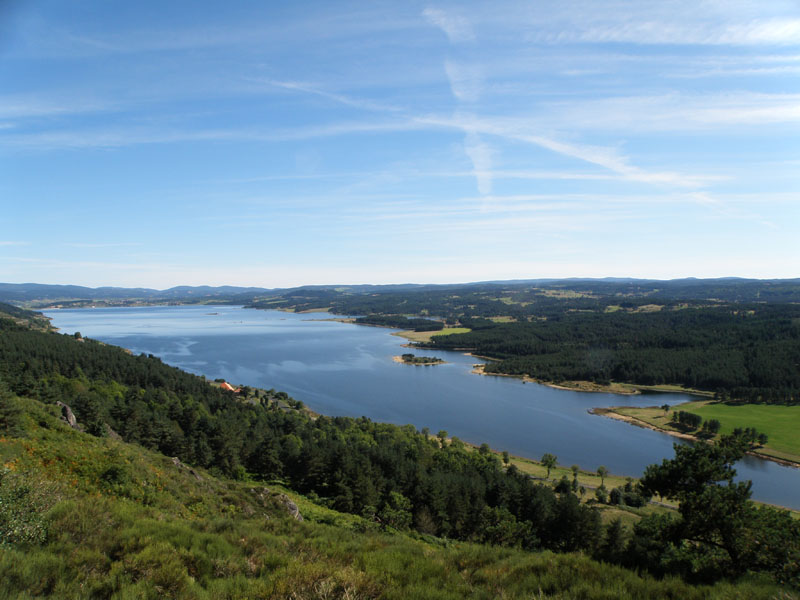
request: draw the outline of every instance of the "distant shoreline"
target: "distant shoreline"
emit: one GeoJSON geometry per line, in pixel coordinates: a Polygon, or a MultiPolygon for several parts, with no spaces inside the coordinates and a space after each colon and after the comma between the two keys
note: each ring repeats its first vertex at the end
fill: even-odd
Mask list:
{"type": "MultiPolygon", "coordinates": [[[[489,376],[508,377],[519,379],[527,383],[534,383],[560,390],[593,393],[607,393],[621,395],[637,395],[645,393],[673,393],[710,398],[714,394],[706,391],[672,385],[645,385],[617,382],[609,384],[599,384],[588,381],[566,381],[558,383],[538,379],[525,375],[518,375],[499,373],[486,373],[484,363],[473,367],[472,373],[489,376]]],[[[490,357],[485,357],[469,353],[469,355],[490,360],[497,360],[490,357]]]]}
{"type": "MultiPolygon", "coordinates": [[[[584,381],[579,381],[558,383],[541,380],[525,375],[517,375],[501,373],[489,373],[485,371],[485,364],[474,364],[471,373],[480,375],[513,378],[523,381],[523,383],[533,383],[560,390],[593,393],[609,393],[621,395],[638,395],[643,392],[630,384],[613,384],[606,386],[584,381]]],[[[477,358],[489,358],[476,355],[471,353],[466,353],[477,358]]]]}

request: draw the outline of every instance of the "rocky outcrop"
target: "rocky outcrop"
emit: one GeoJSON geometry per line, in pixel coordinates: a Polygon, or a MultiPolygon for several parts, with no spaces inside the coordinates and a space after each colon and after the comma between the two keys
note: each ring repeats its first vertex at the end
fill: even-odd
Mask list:
{"type": "Polygon", "coordinates": [[[123,438],[106,423],[104,423],[104,427],[107,437],[116,441],[123,441],[123,438]]]}
{"type": "Polygon", "coordinates": [[[286,494],[271,491],[266,487],[259,490],[254,488],[252,491],[263,503],[268,499],[270,499],[286,510],[292,518],[293,518],[301,523],[304,519],[297,506],[286,494]]]}
{"type": "Polygon", "coordinates": [[[202,478],[199,473],[192,468],[184,464],[180,461],[178,457],[172,457],[171,459],[173,463],[178,469],[187,471],[191,475],[198,481],[202,481],[202,478]]]}
{"type": "Polygon", "coordinates": [[[301,522],[304,520],[297,506],[289,497],[284,494],[280,494],[277,499],[286,509],[289,514],[296,520],[301,522]]]}
{"type": "Polygon", "coordinates": [[[61,401],[57,401],[56,405],[60,407],[62,412],[61,419],[74,429],[79,429],[76,417],[70,407],[61,401]]]}

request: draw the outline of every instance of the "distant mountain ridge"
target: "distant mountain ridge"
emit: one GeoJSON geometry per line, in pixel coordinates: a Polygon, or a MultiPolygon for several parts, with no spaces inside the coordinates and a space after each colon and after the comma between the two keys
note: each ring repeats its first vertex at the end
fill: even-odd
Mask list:
{"type": "Polygon", "coordinates": [[[330,292],[354,294],[377,293],[418,292],[451,289],[478,288],[488,289],[502,287],[535,286],[573,288],[577,286],[587,286],[603,293],[612,293],[618,288],[665,288],[674,291],[681,290],[685,293],[694,289],[707,288],[706,292],[716,289],[748,288],[751,293],[756,288],[774,291],[775,287],[787,288],[793,297],[799,290],[800,278],[788,279],[756,279],[731,277],[700,279],[693,277],[667,280],[607,277],[603,278],[553,278],[498,280],[461,283],[431,284],[404,283],[400,284],[308,285],[289,288],[276,288],[232,286],[177,286],[162,290],[150,288],[131,288],[107,286],[94,288],[75,285],[28,283],[0,283],[0,301],[22,303],[36,301],[49,301],[136,300],[144,302],[173,301],[221,300],[246,302],[258,296],[286,294],[330,292]]]}
{"type": "Polygon", "coordinates": [[[270,293],[277,291],[264,288],[254,287],[219,286],[179,286],[163,290],[147,288],[100,287],[94,288],[72,285],[62,285],[27,283],[18,284],[10,283],[0,283],[0,299],[5,301],[58,300],[66,299],[77,300],[112,299],[140,299],[145,300],[174,299],[190,297],[215,296],[226,297],[244,294],[248,295],[270,293]]]}

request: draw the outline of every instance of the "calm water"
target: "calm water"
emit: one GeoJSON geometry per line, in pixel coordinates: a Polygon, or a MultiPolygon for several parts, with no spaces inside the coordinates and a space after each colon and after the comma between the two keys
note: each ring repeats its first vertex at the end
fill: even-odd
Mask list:
{"type": "MultiPolygon", "coordinates": [[[[54,325],[66,334],[80,331],[83,335],[127,348],[136,353],[152,353],[170,364],[211,379],[222,377],[234,383],[284,391],[325,415],[366,416],[374,420],[425,427],[436,433],[442,429],[464,440],[536,459],[546,452],[557,455],[559,463],[593,470],[602,464],[615,474],[639,476],[647,465],[672,456],[673,437],[587,413],[590,408],[603,406],[673,404],[689,399],[681,394],[629,396],[569,392],[511,379],[470,374],[475,358],[454,352],[423,351],[446,360],[448,364],[426,367],[395,364],[391,357],[409,351],[400,346],[406,341],[390,334],[390,330],[320,320],[325,314],[297,314],[229,307],[181,306],[173,307],[116,308],[48,311],[54,325]]],[[[742,479],[752,479],[755,499],[800,509],[800,469],[786,468],[770,462],[748,457],[736,466],[742,479]]]]}

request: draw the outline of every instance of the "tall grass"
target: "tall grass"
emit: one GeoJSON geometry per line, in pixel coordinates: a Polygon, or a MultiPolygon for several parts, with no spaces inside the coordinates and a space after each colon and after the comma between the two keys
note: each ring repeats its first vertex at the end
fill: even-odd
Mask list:
{"type": "Polygon", "coordinates": [[[273,490],[289,494],[307,518],[302,524],[289,517],[284,508],[252,483],[218,479],[202,472],[200,481],[173,465],[168,458],[112,440],[95,438],[66,428],[39,406],[28,406],[37,416],[28,420],[22,436],[0,438],[0,463],[7,472],[0,482],[0,496],[20,500],[12,508],[26,511],[25,496],[48,500],[34,512],[48,535],[10,540],[0,552],[0,598],[123,599],[371,599],[554,598],[609,599],[773,599],[785,591],[758,581],[695,588],[677,579],[658,580],[576,554],[534,553],[376,530],[367,522],[352,515],[343,515],[271,484],[273,490]],[[8,491],[24,481],[27,493],[15,496],[8,491]]]}

